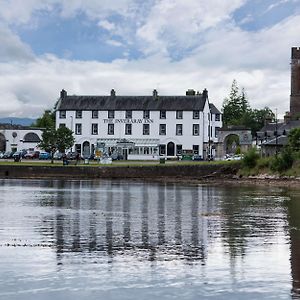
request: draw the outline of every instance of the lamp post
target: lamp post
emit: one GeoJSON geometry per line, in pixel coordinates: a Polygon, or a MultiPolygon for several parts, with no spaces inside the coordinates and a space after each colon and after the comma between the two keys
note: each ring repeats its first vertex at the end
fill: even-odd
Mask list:
{"type": "MultiPolygon", "coordinates": [[[[73,133],[73,116],[70,116],[71,122],[71,126],[70,127],[72,128],[70,128],[73,133]]],[[[70,150],[71,150],[70,152],[72,153],[72,152],[72,145],[70,150]]]]}

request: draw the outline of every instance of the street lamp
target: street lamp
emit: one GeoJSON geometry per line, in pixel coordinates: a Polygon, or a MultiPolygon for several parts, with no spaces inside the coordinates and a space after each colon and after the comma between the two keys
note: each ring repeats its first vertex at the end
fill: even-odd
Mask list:
{"type": "MultiPolygon", "coordinates": [[[[70,116],[71,122],[71,130],[73,133],[73,116],[70,116]]],[[[72,145],[70,151],[72,154],[72,145]]]]}

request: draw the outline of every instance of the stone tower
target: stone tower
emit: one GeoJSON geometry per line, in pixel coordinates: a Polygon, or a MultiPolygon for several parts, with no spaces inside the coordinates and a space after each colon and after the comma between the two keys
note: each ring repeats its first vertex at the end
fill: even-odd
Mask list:
{"type": "Polygon", "coordinates": [[[294,118],[300,117],[300,48],[294,47],[292,47],[291,58],[291,86],[290,105],[290,109],[291,117],[294,118]]]}

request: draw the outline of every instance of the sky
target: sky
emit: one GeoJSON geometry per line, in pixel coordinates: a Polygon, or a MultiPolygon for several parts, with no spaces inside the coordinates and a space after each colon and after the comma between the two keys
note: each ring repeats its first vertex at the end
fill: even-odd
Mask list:
{"type": "Polygon", "coordinates": [[[206,88],[211,102],[221,109],[224,98],[228,96],[232,82],[236,78],[239,87],[245,89],[251,107],[260,109],[267,106],[282,115],[289,110],[291,47],[300,47],[300,0],[113,0],[0,0],[0,117],[39,117],[45,109],[52,109],[59,96],[61,89],[65,89],[69,95],[108,95],[113,87],[118,95],[151,95],[154,88],[161,95],[184,95],[187,89],[193,89],[200,92],[206,88]]]}

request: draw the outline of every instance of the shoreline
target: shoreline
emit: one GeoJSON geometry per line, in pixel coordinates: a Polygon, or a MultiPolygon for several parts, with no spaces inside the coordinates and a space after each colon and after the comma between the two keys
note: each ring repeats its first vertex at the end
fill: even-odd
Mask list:
{"type": "Polygon", "coordinates": [[[87,167],[79,166],[54,166],[20,165],[0,165],[0,179],[55,179],[78,180],[94,180],[107,179],[143,181],[148,181],[166,183],[201,184],[218,185],[238,185],[274,186],[292,188],[300,188],[300,177],[277,176],[265,174],[257,176],[252,176],[246,177],[237,175],[240,168],[240,164],[235,163],[231,164],[215,164],[167,165],[157,165],[147,166],[143,165],[137,166],[138,165],[115,166],[91,166],[87,167]]]}

